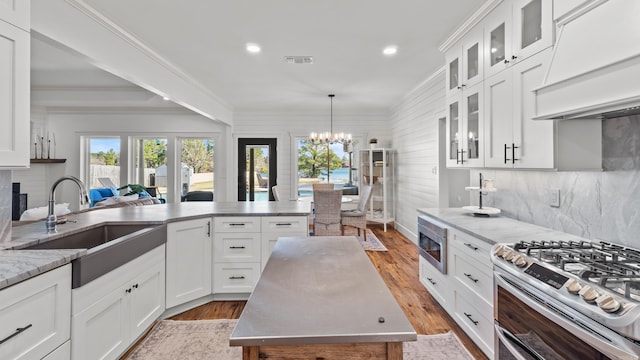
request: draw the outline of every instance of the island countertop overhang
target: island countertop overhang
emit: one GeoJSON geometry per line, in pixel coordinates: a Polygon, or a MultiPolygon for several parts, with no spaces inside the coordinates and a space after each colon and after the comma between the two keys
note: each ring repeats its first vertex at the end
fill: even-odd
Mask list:
{"type": "Polygon", "coordinates": [[[230,338],[230,346],[243,346],[358,343],[369,342],[393,342],[416,341],[417,334],[393,296],[355,237],[316,237],[303,238],[280,238],[230,338]]]}

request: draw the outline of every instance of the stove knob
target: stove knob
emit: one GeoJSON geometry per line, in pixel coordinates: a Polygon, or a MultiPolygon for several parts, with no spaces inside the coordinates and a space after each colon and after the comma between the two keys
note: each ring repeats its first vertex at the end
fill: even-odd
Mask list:
{"type": "Polygon", "coordinates": [[[606,294],[604,294],[600,296],[595,300],[598,306],[606,312],[612,313],[617,311],[620,309],[621,305],[619,302],[610,295],[606,294]]]}
{"type": "Polygon", "coordinates": [[[515,251],[507,250],[506,250],[502,257],[507,261],[511,262],[516,255],[517,255],[515,251]]]}
{"type": "Polygon", "coordinates": [[[519,254],[520,255],[516,255],[512,260],[513,263],[518,267],[522,268],[527,266],[528,264],[527,260],[526,259],[523,255],[519,254]]]}
{"type": "Polygon", "coordinates": [[[497,257],[502,257],[502,256],[506,250],[506,248],[505,246],[500,244],[501,245],[496,246],[496,247],[493,252],[493,254],[497,257]]]}
{"type": "Polygon", "coordinates": [[[598,292],[586,284],[579,292],[580,296],[582,296],[583,299],[588,302],[592,302],[596,300],[599,296],[598,292]]]}
{"type": "Polygon", "coordinates": [[[579,293],[579,292],[582,288],[582,286],[579,281],[578,281],[574,279],[569,279],[565,284],[564,286],[566,287],[568,292],[575,295],[579,293]]]}

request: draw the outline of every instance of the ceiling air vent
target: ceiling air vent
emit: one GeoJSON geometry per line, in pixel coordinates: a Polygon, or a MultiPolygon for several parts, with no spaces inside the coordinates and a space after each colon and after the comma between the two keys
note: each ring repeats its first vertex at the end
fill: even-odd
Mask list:
{"type": "Polygon", "coordinates": [[[313,64],[313,57],[311,56],[285,56],[285,59],[286,63],[291,64],[313,64]]]}

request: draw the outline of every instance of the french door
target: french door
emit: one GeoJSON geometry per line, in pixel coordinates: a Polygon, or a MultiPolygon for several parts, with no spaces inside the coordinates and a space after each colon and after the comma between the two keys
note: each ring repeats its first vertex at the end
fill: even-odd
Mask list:
{"type": "Polygon", "coordinates": [[[277,184],[277,138],[238,138],[238,201],[275,201],[271,190],[272,186],[277,184]]]}

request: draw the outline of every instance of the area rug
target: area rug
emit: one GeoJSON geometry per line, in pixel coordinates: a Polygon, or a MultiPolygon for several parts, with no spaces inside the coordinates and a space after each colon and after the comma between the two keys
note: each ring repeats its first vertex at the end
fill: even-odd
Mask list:
{"type": "Polygon", "coordinates": [[[344,235],[350,236],[352,235],[357,237],[360,243],[366,251],[387,251],[387,249],[384,245],[375,235],[370,229],[366,229],[366,242],[362,237],[357,235],[357,229],[349,227],[345,227],[344,235]]]}
{"type": "MultiPolygon", "coordinates": [[[[230,336],[238,320],[222,320],[207,320],[185,321],[163,320],[156,324],[146,337],[126,359],[131,360],[173,360],[177,359],[192,360],[242,360],[242,347],[232,347],[228,344],[230,336]]],[[[450,332],[445,334],[433,335],[418,335],[418,341],[403,343],[404,360],[440,359],[455,360],[473,360],[473,358],[461,343],[454,333],[450,332]]]]}

